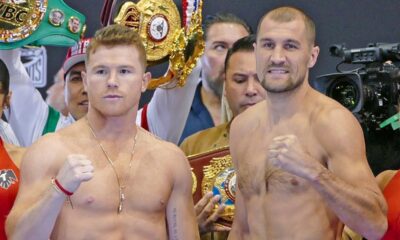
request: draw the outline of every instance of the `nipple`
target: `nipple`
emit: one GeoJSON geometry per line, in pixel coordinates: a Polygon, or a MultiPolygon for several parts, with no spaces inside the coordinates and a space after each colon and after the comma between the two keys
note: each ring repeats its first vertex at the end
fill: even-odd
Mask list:
{"type": "Polygon", "coordinates": [[[298,186],[299,184],[299,183],[296,179],[292,178],[290,181],[290,183],[294,186],[298,186]]]}
{"type": "Polygon", "coordinates": [[[94,197],[90,196],[86,199],[86,203],[90,204],[94,202],[95,201],[94,197]]]}

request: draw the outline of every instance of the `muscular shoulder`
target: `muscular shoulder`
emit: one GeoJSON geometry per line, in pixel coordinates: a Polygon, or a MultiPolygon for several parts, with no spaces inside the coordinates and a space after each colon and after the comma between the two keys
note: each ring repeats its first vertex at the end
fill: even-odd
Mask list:
{"type": "Polygon", "coordinates": [[[266,109],[266,101],[262,101],[247,109],[242,113],[235,117],[231,124],[230,131],[231,138],[235,138],[237,136],[251,136],[253,132],[258,130],[262,123],[265,123],[267,114],[266,109]]]}
{"type": "Polygon", "coordinates": [[[78,150],[84,148],[81,142],[85,139],[85,135],[82,129],[83,121],[82,119],[55,132],[46,134],[40,138],[33,144],[28,149],[26,155],[36,156],[51,160],[51,162],[56,161],[53,159],[59,159],[63,156],[69,152],[78,150]]]}
{"type": "Polygon", "coordinates": [[[160,162],[174,161],[174,159],[180,159],[185,157],[182,151],[174,144],[163,140],[155,136],[151,133],[141,128],[140,127],[138,139],[138,142],[141,142],[141,151],[151,158],[153,160],[160,162]]]}
{"type": "Polygon", "coordinates": [[[322,144],[326,147],[328,146],[333,149],[337,147],[346,149],[355,147],[363,152],[365,147],[363,133],[360,125],[352,113],[338,103],[326,97],[319,100],[317,106],[310,116],[310,122],[315,135],[322,144]]]}
{"type": "Polygon", "coordinates": [[[319,109],[319,111],[312,117],[316,120],[312,122],[315,129],[321,132],[321,133],[325,132],[329,132],[336,133],[333,135],[337,135],[346,134],[350,132],[355,133],[361,131],[361,127],[357,120],[352,113],[345,108],[336,104],[332,104],[324,108],[319,109]]]}
{"type": "Polygon", "coordinates": [[[167,142],[156,137],[152,134],[143,129],[140,129],[140,134],[138,137],[138,145],[137,145],[140,149],[137,156],[149,165],[156,166],[160,172],[167,175],[173,182],[184,180],[186,181],[188,176],[190,176],[190,168],[189,163],[186,157],[182,151],[179,147],[169,142],[167,142]]]}
{"type": "Polygon", "coordinates": [[[29,147],[26,151],[22,159],[21,166],[21,172],[27,174],[31,176],[45,172],[55,172],[61,162],[62,156],[65,155],[65,147],[58,133],[50,133],[43,136],[29,147]]]}

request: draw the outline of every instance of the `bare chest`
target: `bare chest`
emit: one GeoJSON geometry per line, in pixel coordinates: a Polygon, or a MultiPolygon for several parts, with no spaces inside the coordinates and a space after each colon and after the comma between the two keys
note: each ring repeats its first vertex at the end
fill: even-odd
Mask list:
{"type": "Polygon", "coordinates": [[[94,168],[94,175],[91,180],[82,183],[71,199],[73,203],[74,208],[81,208],[88,210],[112,212],[125,211],[132,213],[157,213],[164,212],[168,202],[172,186],[170,175],[156,160],[149,158],[139,153],[132,156],[129,152],[115,155],[109,159],[96,147],[85,149],[84,153],[92,163],[94,168]]]}
{"type": "MultiPolygon", "coordinates": [[[[305,179],[275,165],[269,157],[269,150],[274,138],[281,136],[294,135],[297,137],[300,146],[305,153],[320,164],[326,165],[326,161],[324,155],[323,150],[314,135],[311,127],[304,119],[294,119],[291,121],[286,121],[269,128],[266,127],[255,132],[247,139],[242,139],[246,146],[243,152],[239,154],[238,183],[244,195],[275,193],[280,194],[290,194],[303,193],[311,187],[305,179]]],[[[302,159],[299,155],[298,159],[301,163],[302,159]]]]}

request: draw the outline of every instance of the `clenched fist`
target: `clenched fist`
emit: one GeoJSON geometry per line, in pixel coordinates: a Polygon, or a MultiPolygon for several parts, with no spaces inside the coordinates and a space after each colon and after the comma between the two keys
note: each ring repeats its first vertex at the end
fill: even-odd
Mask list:
{"type": "Polygon", "coordinates": [[[309,179],[318,174],[319,170],[324,167],[319,161],[314,158],[305,150],[303,146],[295,135],[284,135],[273,138],[273,139],[268,149],[268,161],[274,166],[297,176],[307,179],[309,179]]]}
{"type": "Polygon", "coordinates": [[[94,168],[91,161],[84,155],[76,154],[71,154],[67,156],[67,157],[64,163],[58,173],[56,178],[61,185],[67,190],[71,192],[75,192],[78,188],[82,182],[91,180],[93,176],[94,168]]]}

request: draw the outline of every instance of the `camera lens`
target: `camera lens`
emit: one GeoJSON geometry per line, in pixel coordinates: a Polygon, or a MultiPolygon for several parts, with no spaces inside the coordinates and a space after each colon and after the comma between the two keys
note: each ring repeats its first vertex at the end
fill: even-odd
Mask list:
{"type": "Polygon", "coordinates": [[[339,102],[339,103],[347,108],[351,111],[353,111],[356,107],[358,103],[360,98],[360,94],[359,90],[356,85],[356,84],[352,79],[345,77],[341,77],[332,82],[334,83],[327,89],[327,95],[332,98],[339,102]]]}

